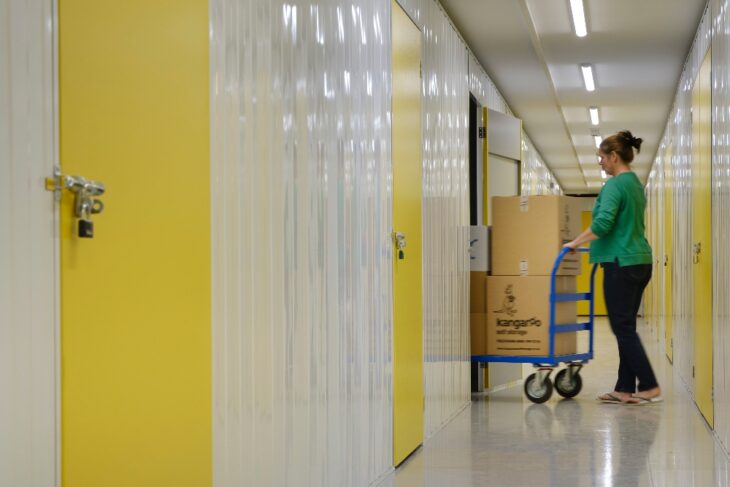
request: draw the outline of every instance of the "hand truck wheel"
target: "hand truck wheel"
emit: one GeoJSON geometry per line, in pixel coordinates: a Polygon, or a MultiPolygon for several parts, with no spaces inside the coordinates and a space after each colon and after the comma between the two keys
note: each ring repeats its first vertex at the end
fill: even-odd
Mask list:
{"type": "Polygon", "coordinates": [[[564,398],[572,398],[579,394],[582,388],[582,379],[578,372],[570,373],[569,369],[565,368],[558,372],[555,378],[554,383],[556,391],[564,398]]]}
{"type": "Polygon", "coordinates": [[[552,383],[549,378],[550,371],[548,371],[546,375],[542,370],[537,373],[530,374],[524,382],[524,392],[528,399],[534,403],[543,403],[550,399],[553,391],[552,383]]]}

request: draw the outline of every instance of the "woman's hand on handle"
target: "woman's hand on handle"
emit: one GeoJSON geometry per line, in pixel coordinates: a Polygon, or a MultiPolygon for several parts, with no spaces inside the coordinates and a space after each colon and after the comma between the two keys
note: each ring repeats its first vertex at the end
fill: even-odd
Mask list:
{"type": "Polygon", "coordinates": [[[565,249],[569,249],[573,253],[578,246],[579,248],[579,244],[576,243],[576,239],[572,241],[567,243],[563,245],[564,250],[565,249]]]}
{"type": "Polygon", "coordinates": [[[592,231],[590,227],[573,240],[563,245],[563,248],[567,248],[573,251],[579,247],[583,244],[598,239],[598,238],[592,231]]]}

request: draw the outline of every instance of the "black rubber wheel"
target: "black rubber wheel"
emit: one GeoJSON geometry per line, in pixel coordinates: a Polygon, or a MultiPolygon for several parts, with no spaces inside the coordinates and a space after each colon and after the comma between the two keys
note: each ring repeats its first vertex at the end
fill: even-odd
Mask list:
{"type": "Polygon", "coordinates": [[[550,399],[553,389],[552,383],[549,378],[546,378],[541,386],[538,383],[537,377],[535,373],[528,376],[524,383],[524,392],[528,399],[534,403],[540,404],[545,402],[550,399]]]}
{"type": "Polygon", "coordinates": [[[572,381],[567,369],[562,369],[556,374],[554,381],[555,388],[560,395],[565,398],[572,398],[579,394],[582,388],[582,380],[579,374],[573,374],[572,381]]]}

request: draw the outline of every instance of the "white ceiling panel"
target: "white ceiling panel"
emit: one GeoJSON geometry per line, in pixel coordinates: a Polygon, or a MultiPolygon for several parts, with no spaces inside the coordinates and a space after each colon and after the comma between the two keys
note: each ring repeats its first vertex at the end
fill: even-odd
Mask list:
{"type": "Polygon", "coordinates": [[[601,181],[594,181],[595,145],[591,134],[596,130],[603,137],[627,128],[644,140],[643,149],[634,161],[634,171],[645,180],[655,156],[675,94],[680,74],[707,0],[584,0],[588,29],[587,37],[578,38],[573,33],[568,0],[440,0],[444,7],[478,59],[517,116],[523,120],[523,127],[567,193],[596,193],[601,181]],[[589,93],[584,88],[579,66],[583,63],[593,64],[597,90],[589,93]],[[587,109],[591,106],[599,106],[601,122],[597,128],[591,125],[587,109]]]}

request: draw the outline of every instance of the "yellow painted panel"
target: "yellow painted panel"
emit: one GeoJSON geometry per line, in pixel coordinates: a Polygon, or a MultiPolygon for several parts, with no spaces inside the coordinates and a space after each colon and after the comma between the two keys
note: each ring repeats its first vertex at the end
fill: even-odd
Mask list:
{"type": "Polygon", "coordinates": [[[65,198],[61,208],[62,486],[67,487],[203,487],[212,485],[211,378],[209,85],[208,2],[200,0],[125,1],[59,0],[60,156],[63,172],[102,181],[107,187],[104,213],[95,216],[95,238],[76,238],[70,197],[65,198]]]}
{"type": "Polygon", "coordinates": [[[665,152],[664,177],[664,261],[665,305],[664,315],[665,321],[665,346],[666,354],[671,363],[673,360],[673,313],[672,294],[673,282],[672,278],[673,256],[673,205],[672,201],[673,195],[673,185],[671,161],[673,151],[670,145],[665,152]]]}
{"type": "Polygon", "coordinates": [[[424,417],[422,291],[422,168],[421,147],[421,81],[420,77],[421,39],[420,31],[394,0],[392,6],[392,38],[393,42],[392,71],[392,150],[393,172],[393,228],[406,236],[407,245],[402,260],[398,255],[398,250],[394,248],[394,463],[398,465],[423,442],[424,417]]]}
{"type": "Polygon", "coordinates": [[[482,192],[483,196],[482,207],[483,223],[485,225],[491,225],[491,221],[489,219],[489,194],[488,190],[489,186],[488,182],[489,168],[488,163],[489,159],[488,146],[489,141],[487,136],[489,119],[488,115],[489,109],[488,107],[482,107],[482,120],[485,133],[485,136],[482,140],[482,178],[483,190],[482,192]]]}
{"type": "Polygon", "coordinates": [[[693,249],[698,248],[699,252],[693,253],[693,285],[694,305],[693,309],[694,339],[694,384],[695,400],[702,414],[712,427],[714,420],[712,393],[713,386],[712,297],[711,204],[711,51],[707,52],[692,92],[693,106],[692,201],[692,237],[693,249]]]}
{"type": "MultiPolygon", "coordinates": [[[[595,278],[595,286],[594,315],[606,316],[607,314],[603,292],[603,269],[599,266],[596,271],[595,278]]],[[[590,277],[592,266],[589,262],[589,257],[587,253],[581,253],[581,263],[582,269],[581,273],[577,278],[577,289],[581,291],[587,291],[590,287],[590,277]]],[[[581,218],[582,232],[592,224],[592,211],[582,211],[581,218]]],[[[578,314],[586,316],[589,314],[589,303],[585,301],[578,301],[578,314]]]]}
{"type": "MultiPolygon", "coordinates": [[[[482,193],[483,197],[482,206],[483,224],[487,226],[491,225],[491,221],[489,221],[489,194],[488,190],[489,186],[489,169],[488,165],[489,157],[488,146],[489,140],[487,135],[489,119],[488,115],[489,111],[489,107],[482,107],[482,125],[484,128],[485,136],[482,140],[482,193]]],[[[483,366],[484,385],[485,389],[490,387],[490,381],[489,364],[485,363],[483,366]]]]}

